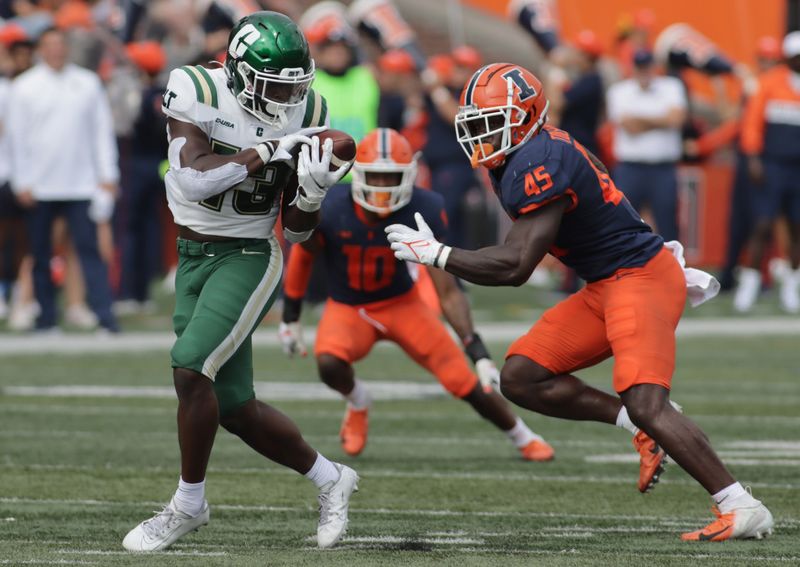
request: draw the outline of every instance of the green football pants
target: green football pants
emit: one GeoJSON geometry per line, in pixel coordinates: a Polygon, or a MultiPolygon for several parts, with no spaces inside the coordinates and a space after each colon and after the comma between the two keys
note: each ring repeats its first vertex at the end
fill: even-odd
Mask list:
{"type": "Polygon", "coordinates": [[[213,380],[221,415],[226,415],[254,397],[252,349],[251,335],[271,306],[278,293],[283,261],[280,248],[276,240],[256,240],[246,239],[216,243],[201,243],[178,238],[179,263],[176,278],[176,300],[173,323],[177,339],[171,351],[172,367],[191,369],[213,380]]]}

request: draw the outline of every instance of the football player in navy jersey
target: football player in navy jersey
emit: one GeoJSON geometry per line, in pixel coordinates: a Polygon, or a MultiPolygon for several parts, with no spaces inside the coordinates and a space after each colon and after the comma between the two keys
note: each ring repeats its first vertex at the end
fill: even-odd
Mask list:
{"type": "Polygon", "coordinates": [[[435,193],[414,188],[416,159],[407,140],[393,129],[379,128],[366,136],[358,146],[351,187],[337,185],[328,192],[321,211],[321,219],[314,238],[292,248],[285,278],[283,321],[280,328],[280,336],[287,354],[305,354],[299,323],[302,300],[308,282],[314,253],[323,253],[330,296],[317,330],[315,354],[321,379],[349,402],[340,434],[344,451],[352,456],[360,454],[367,442],[370,396],[365,383],[355,377],[352,364],[366,356],[376,341],[390,340],[396,343],[416,362],[436,376],[447,391],[470,404],[480,415],[505,432],[526,460],[545,461],[553,458],[553,448],[514,415],[507,403],[491,386],[499,374],[479,336],[475,333],[467,300],[451,275],[434,268],[430,272],[444,315],[458,335],[475,365],[478,377],[469,369],[464,356],[434,311],[422,300],[406,265],[395,259],[383,229],[393,222],[411,222],[415,211],[428,221],[439,239],[445,235],[446,227],[443,198],[435,193]]]}
{"type": "Polygon", "coordinates": [[[462,92],[455,133],[474,166],[486,166],[499,201],[514,223],[502,245],[471,251],[445,246],[418,214],[415,229],[399,223],[386,228],[396,258],[440,268],[460,278],[482,285],[522,285],[548,251],[588,282],[584,288],[545,312],[528,333],[511,345],[501,375],[501,392],[521,407],[554,417],[616,424],[635,433],[634,443],[641,455],[639,489],[644,493],[658,479],[666,452],[714,497],[718,518],[703,529],[682,535],[683,540],[724,540],[734,538],[759,538],[772,532],[773,520],[767,508],[737,483],[714,452],[705,434],[670,403],[669,392],[675,361],[675,332],[687,295],[687,280],[680,263],[659,236],[655,235],[613,183],[602,163],[567,133],[545,125],[548,106],[540,81],[524,67],[498,62],[476,71],[462,92]],[[589,386],[571,373],[614,356],[613,384],[617,397],[589,386]]]}

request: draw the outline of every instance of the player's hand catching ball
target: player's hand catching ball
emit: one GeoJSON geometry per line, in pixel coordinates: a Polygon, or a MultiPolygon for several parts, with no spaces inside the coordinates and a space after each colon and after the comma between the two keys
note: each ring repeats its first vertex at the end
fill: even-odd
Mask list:
{"type": "Polygon", "coordinates": [[[417,230],[402,224],[393,224],[386,227],[387,238],[397,259],[437,267],[443,269],[449,255],[451,248],[439,242],[434,236],[432,231],[425,221],[421,214],[417,212],[415,218],[417,225],[417,230]]]}
{"type": "Polygon", "coordinates": [[[302,328],[299,321],[289,323],[281,322],[279,325],[279,337],[282,347],[284,353],[291,358],[295,355],[303,357],[307,357],[307,349],[302,336],[302,328]]]}
{"type": "Polygon", "coordinates": [[[337,183],[349,170],[350,164],[346,163],[333,171],[330,171],[330,166],[333,155],[333,140],[329,138],[325,140],[320,153],[320,140],[318,136],[312,136],[310,145],[303,145],[299,156],[297,172],[298,176],[298,184],[301,189],[297,204],[298,208],[306,212],[313,212],[319,209],[324,198],[329,188],[337,183]]]}
{"type": "Polygon", "coordinates": [[[312,136],[326,129],[323,127],[314,127],[302,129],[293,134],[289,134],[271,143],[275,145],[275,150],[269,162],[291,161],[296,158],[299,152],[297,146],[301,144],[309,146],[312,142],[312,136]]]}

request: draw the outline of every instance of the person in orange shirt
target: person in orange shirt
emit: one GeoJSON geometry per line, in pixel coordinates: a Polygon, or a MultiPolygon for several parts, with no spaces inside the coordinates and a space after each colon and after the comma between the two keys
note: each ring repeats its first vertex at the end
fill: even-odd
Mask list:
{"type": "Polygon", "coordinates": [[[444,202],[440,194],[415,188],[416,159],[407,140],[394,130],[380,127],[367,135],[359,145],[353,169],[352,187],[337,185],[328,192],[321,210],[321,221],[315,237],[291,249],[284,286],[284,307],[280,335],[286,354],[306,354],[299,323],[302,302],[315,253],[323,254],[330,296],[317,330],[315,350],[320,379],[347,399],[348,406],[340,434],[343,450],[352,457],[360,454],[366,445],[371,397],[364,382],[356,378],[352,364],[366,356],[377,341],[388,340],[396,343],[417,363],[436,376],[447,391],[470,404],[477,413],[505,432],[525,460],[546,461],[553,458],[554,450],[510,410],[508,403],[492,388],[499,374],[487,350],[473,326],[467,300],[451,275],[432,268],[430,275],[438,293],[444,315],[462,341],[480,379],[469,368],[463,354],[436,315],[422,300],[405,265],[395,259],[384,234],[384,228],[394,222],[409,222],[418,210],[435,228],[441,238],[445,232],[444,202]]]}
{"type": "Polygon", "coordinates": [[[741,141],[742,150],[747,157],[749,174],[757,189],[757,195],[754,200],[755,224],[749,243],[749,263],[742,267],[733,305],[737,311],[748,313],[756,302],[761,286],[760,266],[776,220],[781,215],[788,219],[790,231],[790,269],[784,274],[780,292],[782,308],[789,313],[800,313],[800,221],[800,31],[790,32],[784,39],[782,49],[785,62],[760,77],[758,90],[748,103],[745,111],[741,141]]]}

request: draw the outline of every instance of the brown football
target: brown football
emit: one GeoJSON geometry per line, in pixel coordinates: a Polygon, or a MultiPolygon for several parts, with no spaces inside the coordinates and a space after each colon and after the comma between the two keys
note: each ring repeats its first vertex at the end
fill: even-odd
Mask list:
{"type": "Polygon", "coordinates": [[[335,171],[344,164],[348,164],[348,171],[356,156],[356,144],[353,138],[345,132],[334,129],[328,129],[315,134],[320,140],[320,148],[324,144],[325,140],[330,139],[333,141],[333,154],[330,165],[330,171],[335,171]]]}

